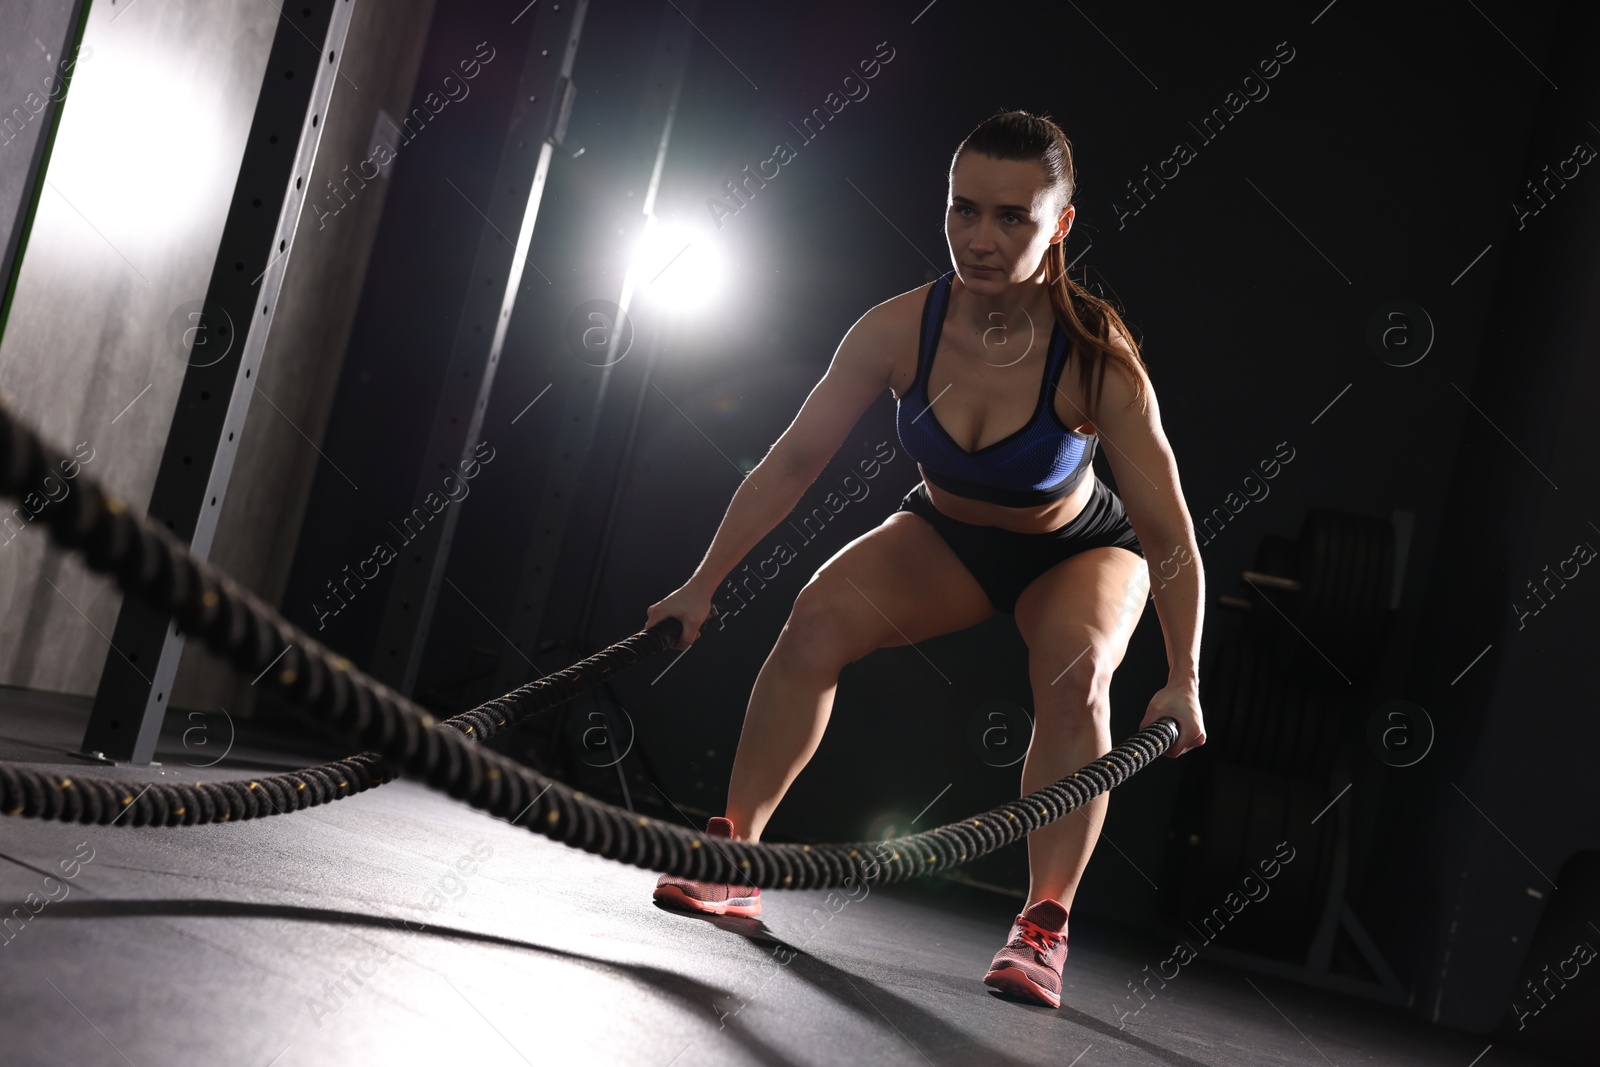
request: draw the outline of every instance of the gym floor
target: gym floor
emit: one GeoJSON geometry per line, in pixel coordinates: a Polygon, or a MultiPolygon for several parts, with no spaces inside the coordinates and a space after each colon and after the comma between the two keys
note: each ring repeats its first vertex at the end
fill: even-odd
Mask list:
{"type": "MultiPolygon", "coordinates": [[[[1129,987],[1172,953],[1170,943],[1082,915],[1072,928],[1063,1007],[1055,1011],[998,999],[980,982],[1018,904],[1012,898],[947,882],[873,889],[853,900],[820,892],[768,892],[762,920],[684,917],[651,903],[655,874],[588,856],[484,815],[411,781],[401,781],[335,804],[248,823],[138,830],[6,819],[0,856],[0,896],[9,917],[0,949],[0,1030],[5,1064],[255,1065],[452,1061],[480,1064],[831,1064],[1334,1065],[1468,1067],[1489,1040],[1431,1027],[1406,1011],[1221,966],[1200,956],[1139,1001],[1129,987]]],[[[206,754],[174,713],[154,768],[96,769],[131,781],[209,780],[294,769],[326,754],[290,751],[267,735],[213,736],[206,754]]],[[[46,764],[68,776],[90,767],[71,757],[87,717],[89,698],[0,688],[0,758],[46,764]]],[[[1557,1062],[1498,1045],[1492,1067],[1530,1067],[1557,1062]]]]}

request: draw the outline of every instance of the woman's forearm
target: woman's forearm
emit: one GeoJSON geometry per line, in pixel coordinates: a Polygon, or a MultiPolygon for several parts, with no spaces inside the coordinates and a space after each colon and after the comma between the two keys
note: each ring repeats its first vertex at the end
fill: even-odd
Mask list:
{"type": "Polygon", "coordinates": [[[1204,598],[1204,576],[1197,545],[1192,532],[1186,531],[1174,541],[1174,556],[1183,560],[1172,576],[1153,576],[1152,593],[1163,632],[1169,666],[1168,685],[1183,684],[1197,686],[1200,636],[1204,598]]]}
{"type": "Polygon", "coordinates": [[[710,595],[749,551],[794,509],[819,472],[812,472],[809,476],[792,465],[776,460],[770,452],[746,477],[737,489],[706,554],[687,583],[710,595]]]}

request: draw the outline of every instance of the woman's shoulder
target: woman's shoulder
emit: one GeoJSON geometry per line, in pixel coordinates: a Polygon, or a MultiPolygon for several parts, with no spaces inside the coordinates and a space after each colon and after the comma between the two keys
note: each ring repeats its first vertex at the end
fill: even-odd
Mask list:
{"type": "Polygon", "coordinates": [[[885,337],[902,335],[908,332],[914,335],[920,328],[921,317],[931,288],[937,282],[929,281],[888,298],[873,306],[862,316],[861,322],[885,337]]]}
{"type": "Polygon", "coordinates": [[[926,283],[876,303],[860,316],[846,333],[837,350],[830,370],[852,373],[863,379],[888,385],[898,398],[914,372],[922,309],[931,283],[926,283]]]}

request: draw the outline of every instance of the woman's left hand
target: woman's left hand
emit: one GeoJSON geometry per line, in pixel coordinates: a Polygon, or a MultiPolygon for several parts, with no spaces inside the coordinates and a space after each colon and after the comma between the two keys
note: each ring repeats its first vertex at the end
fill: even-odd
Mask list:
{"type": "Polygon", "coordinates": [[[1165,754],[1172,759],[1205,743],[1206,739],[1196,684],[1168,684],[1153,696],[1143,720],[1140,725],[1141,730],[1163,717],[1170,717],[1178,723],[1180,737],[1165,754]]]}

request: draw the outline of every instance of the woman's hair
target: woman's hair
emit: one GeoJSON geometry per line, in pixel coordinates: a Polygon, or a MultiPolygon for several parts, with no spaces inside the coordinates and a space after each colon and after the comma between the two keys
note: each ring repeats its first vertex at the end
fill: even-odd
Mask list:
{"type": "MultiPolygon", "coordinates": [[[[1134,384],[1136,399],[1143,400],[1145,364],[1130,331],[1112,306],[1072,280],[1067,272],[1064,240],[1050,245],[1044,259],[1053,309],[1069,338],[1069,356],[1078,356],[1080,383],[1093,408],[1097,402],[1098,385],[1103,381],[1107,361],[1116,361],[1127,369],[1134,384]],[[1123,333],[1132,354],[1109,343],[1113,327],[1123,333]]],[[[998,160],[1036,162],[1043,166],[1050,188],[1064,191],[1063,209],[1072,202],[1076,183],[1071,144],[1059,126],[1049,118],[1018,110],[1000,111],[980,123],[959,145],[951,163],[951,175],[964,152],[975,151],[998,160]]]]}

